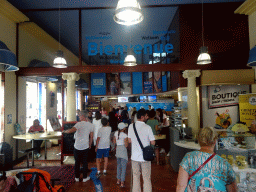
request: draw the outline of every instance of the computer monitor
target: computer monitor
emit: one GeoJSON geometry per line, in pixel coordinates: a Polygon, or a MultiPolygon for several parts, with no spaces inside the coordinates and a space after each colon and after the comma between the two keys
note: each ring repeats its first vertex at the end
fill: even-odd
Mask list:
{"type": "Polygon", "coordinates": [[[149,95],[148,98],[148,102],[156,102],[157,100],[157,99],[156,95],[149,95]]]}
{"type": "Polygon", "coordinates": [[[140,102],[148,102],[147,96],[140,96],[140,102]]]}
{"type": "Polygon", "coordinates": [[[128,102],[128,97],[118,97],[118,102],[128,102]]]}

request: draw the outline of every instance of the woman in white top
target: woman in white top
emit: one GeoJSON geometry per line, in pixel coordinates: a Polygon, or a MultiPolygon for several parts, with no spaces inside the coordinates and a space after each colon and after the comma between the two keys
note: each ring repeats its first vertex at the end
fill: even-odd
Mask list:
{"type": "Polygon", "coordinates": [[[93,119],[94,131],[94,139],[93,137],[94,142],[94,146],[96,146],[96,143],[98,131],[102,126],[101,120],[102,116],[100,112],[101,111],[97,111],[95,114],[95,119],[93,119]]]}
{"type": "Polygon", "coordinates": [[[126,149],[128,146],[128,136],[125,132],[125,130],[128,125],[124,123],[119,123],[118,126],[118,131],[115,132],[114,137],[114,142],[117,146],[116,148],[117,166],[117,184],[121,184],[120,187],[125,187],[124,182],[125,182],[126,168],[128,160],[127,149],[126,149]]]}
{"type": "Polygon", "coordinates": [[[168,127],[169,125],[169,121],[167,117],[167,114],[165,110],[162,110],[163,114],[163,122],[164,122],[163,126],[168,127]]]}

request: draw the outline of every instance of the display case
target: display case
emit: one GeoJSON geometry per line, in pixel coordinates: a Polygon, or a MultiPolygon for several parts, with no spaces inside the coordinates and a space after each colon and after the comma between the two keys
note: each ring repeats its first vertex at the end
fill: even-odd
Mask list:
{"type": "Polygon", "coordinates": [[[171,127],[175,127],[176,128],[180,131],[182,126],[182,118],[181,111],[181,107],[173,107],[173,112],[170,117],[169,119],[171,127]]]}

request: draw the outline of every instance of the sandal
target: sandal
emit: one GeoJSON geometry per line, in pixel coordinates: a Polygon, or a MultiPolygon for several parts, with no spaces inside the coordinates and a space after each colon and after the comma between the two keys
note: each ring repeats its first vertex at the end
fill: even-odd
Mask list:
{"type": "Polygon", "coordinates": [[[125,186],[124,182],[121,182],[121,183],[120,187],[123,188],[125,188],[125,186]]]}
{"type": "Polygon", "coordinates": [[[119,180],[118,179],[116,184],[118,185],[121,184],[121,181],[119,180]]]}

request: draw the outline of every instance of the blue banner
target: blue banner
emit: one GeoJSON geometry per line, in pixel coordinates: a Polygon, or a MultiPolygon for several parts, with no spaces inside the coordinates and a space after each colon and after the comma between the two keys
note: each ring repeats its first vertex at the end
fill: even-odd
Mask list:
{"type": "Polygon", "coordinates": [[[140,94],[144,93],[142,91],[143,86],[142,88],[142,72],[133,72],[132,75],[133,88],[133,92],[131,93],[136,94],[140,94]]]}
{"type": "Polygon", "coordinates": [[[156,110],[158,108],[164,109],[166,111],[172,111],[172,109],[174,106],[174,102],[163,103],[149,102],[134,102],[132,103],[126,103],[126,107],[127,106],[129,110],[134,107],[138,110],[142,108],[146,109],[147,111],[148,109],[148,105],[152,105],[150,106],[156,110]]]}
{"type": "Polygon", "coordinates": [[[162,75],[162,92],[166,92],[167,90],[167,78],[165,74],[163,77],[162,75]]]}
{"type": "Polygon", "coordinates": [[[91,95],[106,95],[106,74],[104,73],[92,73],[91,76],[91,95]]]}

